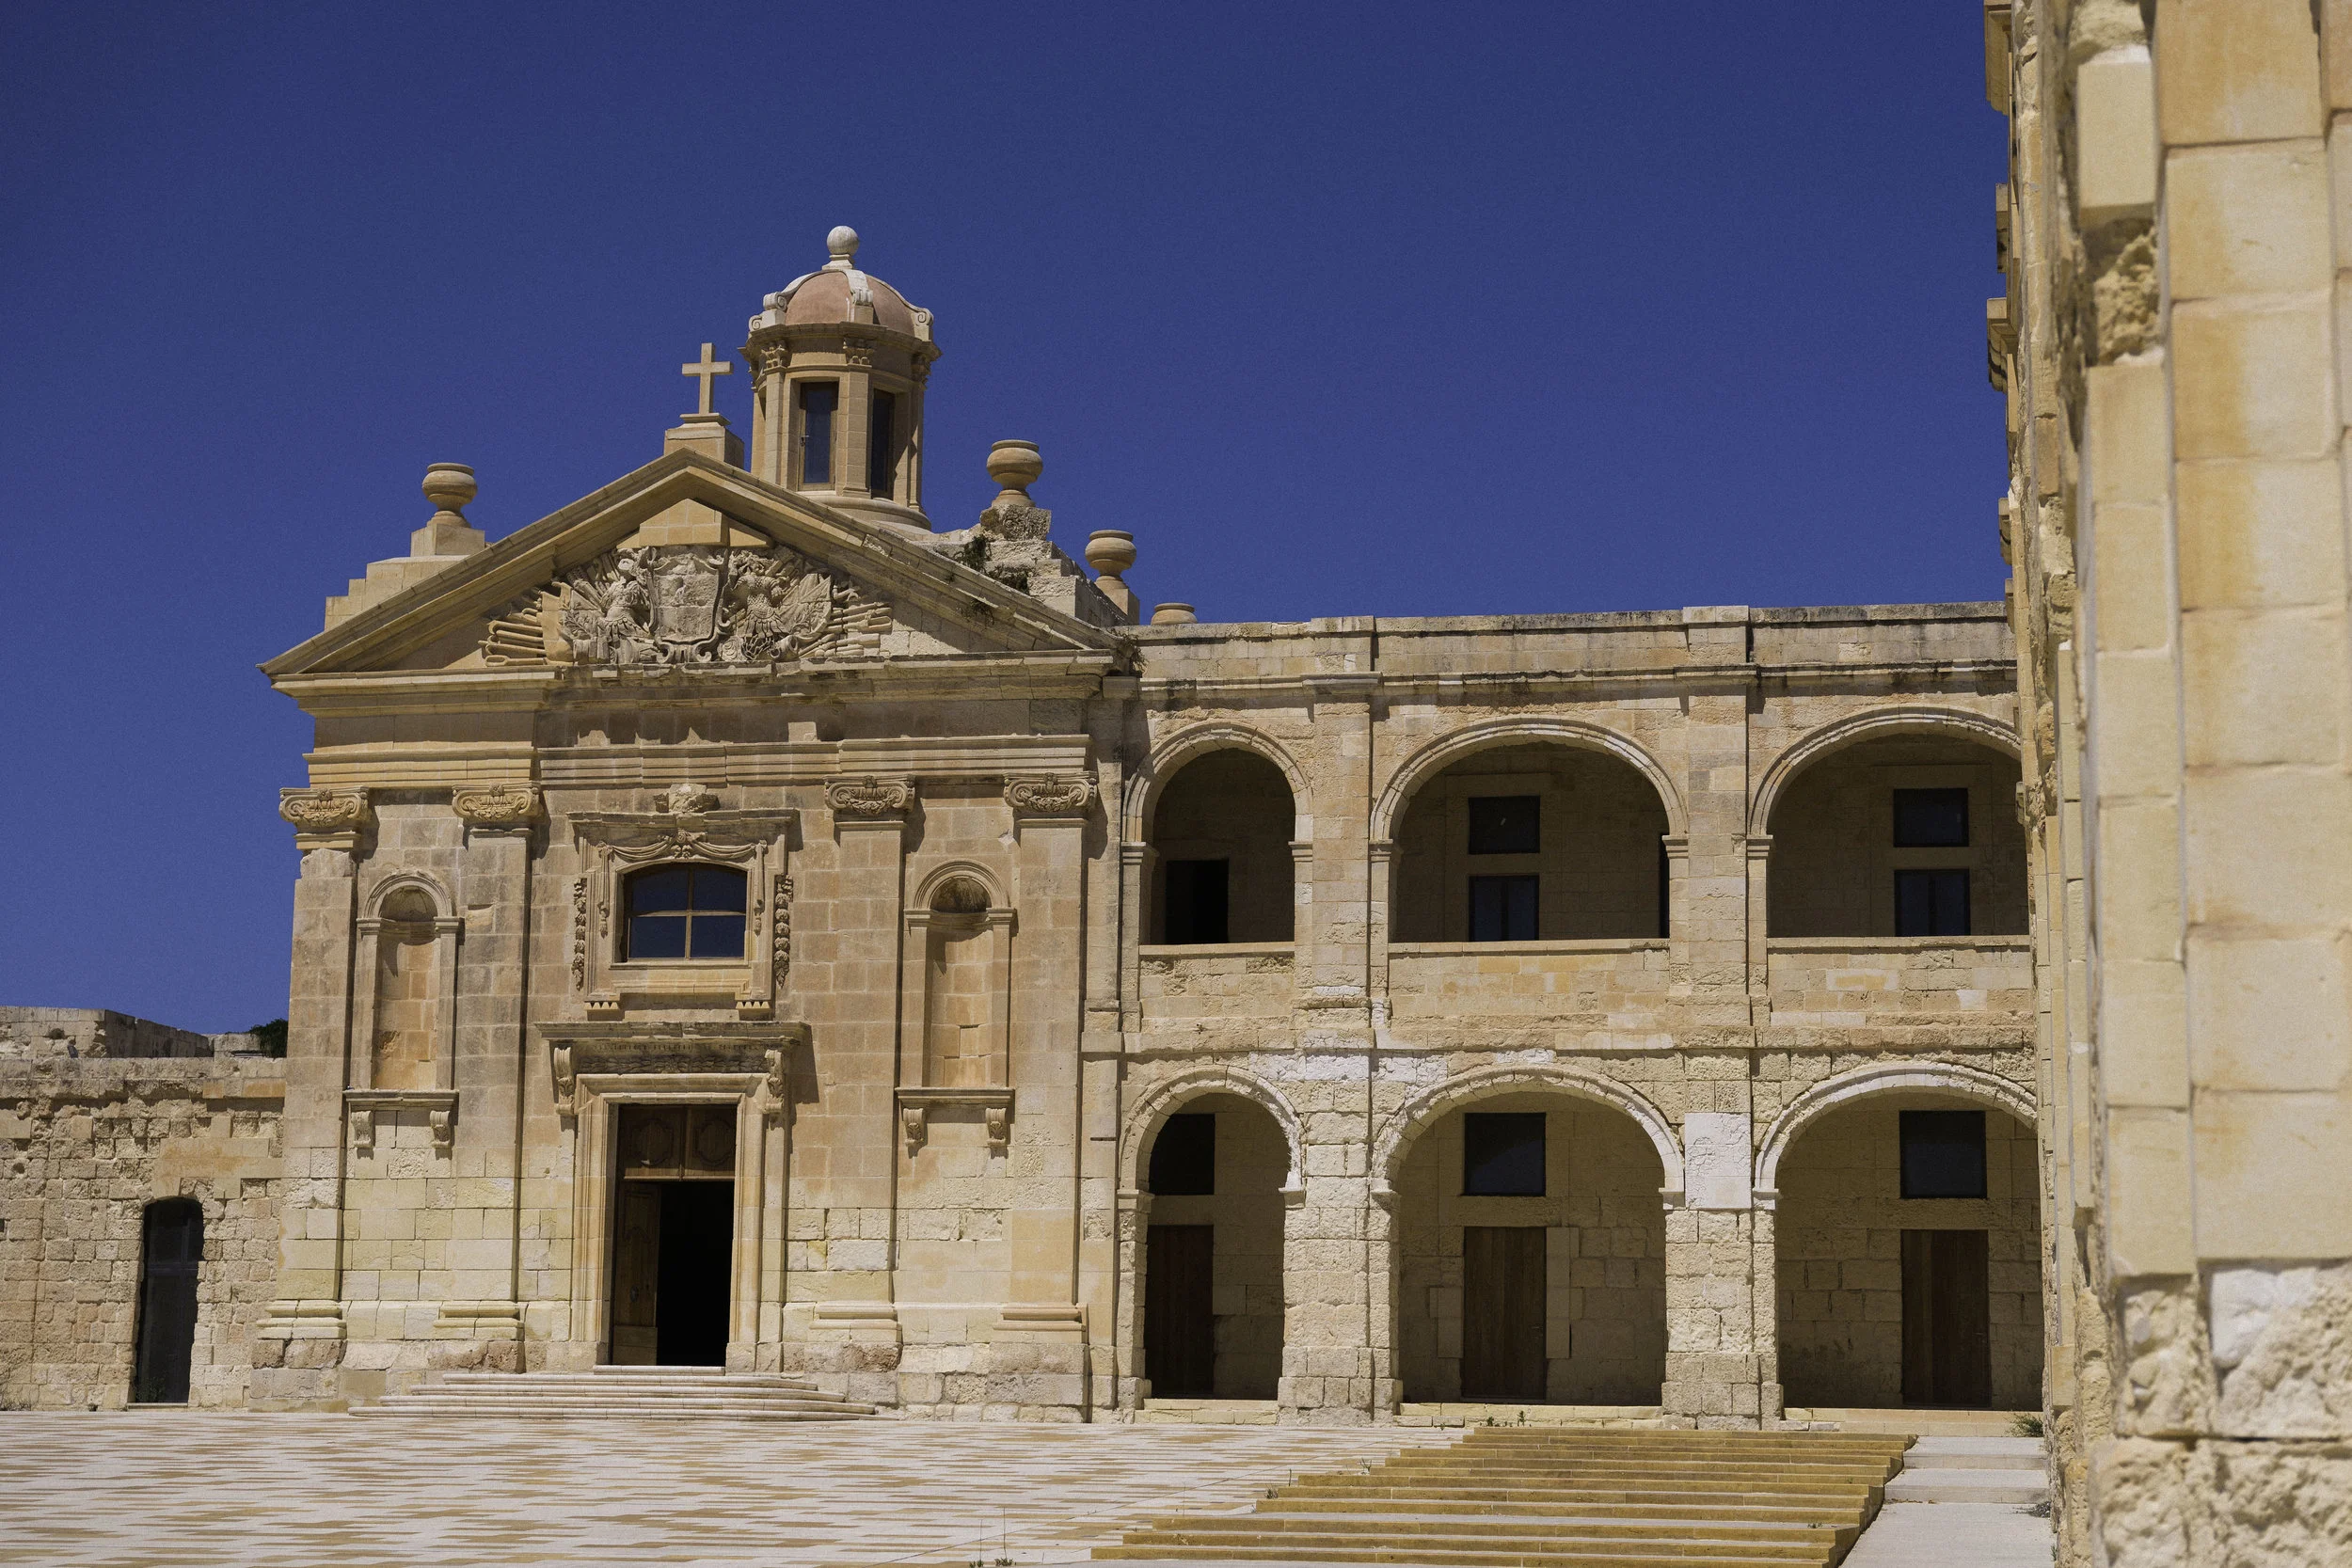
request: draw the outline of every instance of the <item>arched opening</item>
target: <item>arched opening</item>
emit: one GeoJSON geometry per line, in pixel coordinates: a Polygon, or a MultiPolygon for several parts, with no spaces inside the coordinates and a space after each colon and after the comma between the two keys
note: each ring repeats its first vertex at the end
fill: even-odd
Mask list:
{"type": "Polygon", "coordinates": [[[1399,942],[1659,938],[1666,934],[1668,907],[1667,814],[1653,785],[1630,765],[1612,755],[1557,742],[1488,747],[1452,764],[1419,786],[1395,830],[1391,938],[1399,942]]]}
{"type": "Polygon", "coordinates": [[[2037,1154],[2034,1128],[1978,1099],[1930,1089],[1891,1089],[1830,1108],[1798,1131],[1778,1162],[1775,1226],[1779,1364],[1785,1402],[1799,1408],[1932,1407],[2032,1409],[2040,1403],[2042,1348],[2037,1154]]]}
{"type": "Polygon", "coordinates": [[[1184,765],[1164,788],[1152,811],[1150,842],[1155,853],[1147,928],[1152,943],[1286,942],[1294,939],[1295,873],[1291,847],[1295,806],[1288,780],[1279,766],[1254,752],[1228,747],[1207,752],[1184,765]]]}
{"type": "Polygon", "coordinates": [[[1161,1123],[1145,1153],[1146,1190],[1152,1194],[1145,1246],[1142,1332],[1144,1370],[1152,1397],[1268,1400],[1277,1397],[1281,1373],[1284,1322],[1283,1189],[1290,1167],[1290,1149],[1282,1128],[1263,1107],[1240,1094],[1210,1093],[1191,1099],[1161,1123]]]}
{"type": "Polygon", "coordinates": [[[185,1403],[189,1398],[203,1236],[202,1212],[197,1200],[183,1197],[150,1203],[143,1214],[140,1283],[132,1395],[134,1403],[185,1403]]]}
{"type": "Polygon", "coordinates": [[[371,1086],[380,1089],[429,1089],[437,1085],[434,1053],[437,1007],[434,992],[437,914],[432,896],[418,887],[397,887],[382,901],[376,946],[375,991],[371,1086]]]}
{"type": "Polygon", "coordinates": [[[997,992],[996,927],[990,923],[991,893],[976,878],[957,874],[941,882],[930,897],[930,915],[924,927],[926,971],[924,992],[924,1085],[939,1087],[995,1086],[1004,1083],[1004,1059],[996,1024],[1002,1011],[997,992]]]}
{"type": "Polygon", "coordinates": [[[1632,1118],[1610,1107],[1552,1091],[1499,1093],[1442,1115],[1417,1135],[1397,1175],[1394,1227],[1398,1364],[1405,1401],[1649,1406],[1659,1403],[1666,1350],[1663,1171],[1656,1147],[1632,1118]]]}
{"type": "Polygon", "coordinates": [[[1783,938],[1867,938],[2014,935],[2027,931],[2026,844],[2013,803],[2021,771],[2015,760],[1989,746],[1953,735],[1906,734],[1859,741],[1814,761],[1794,777],[1772,804],[1768,830],[1772,840],[1768,905],[1769,931],[1783,938]]]}

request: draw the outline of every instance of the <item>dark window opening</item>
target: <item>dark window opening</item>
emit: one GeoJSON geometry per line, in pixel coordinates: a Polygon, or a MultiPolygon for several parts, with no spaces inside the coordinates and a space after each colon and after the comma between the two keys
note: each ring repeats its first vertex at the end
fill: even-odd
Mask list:
{"type": "Polygon", "coordinates": [[[1968,792],[1965,788],[1938,788],[1893,790],[1894,846],[1898,847],[1963,847],[1969,846],[1968,792]]]}
{"type": "Polygon", "coordinates": [[[1463,1190],[1465,1196],[1545,1196],[1545,1115],[1541,1113],[1465,1113],[1463,1190]]]}
{"type": "Polygon", "coordinates": [[[1901,870],[1895,872],[1896,935],[1907,937],[1965,936],[1970,934],[1969,873],[1963,869],[1901,870]]]}
{"type": "Polygon", "coordinates": [[[1230,862],[1219,860],[1171,860],[1164,864],[1165,913],[1163,941],[1172,944],[1223,943],[1229,941],[1229,905],[1230,862]]]}
{"type": "Polygon", "coordinates": [[[799,389],[801,435],[801,483],[807,487],[830,486],[833,481],[832,465],[834,417],[838,397],[838,386],[834,382],[801,382],[799,389]]]}
{"type": "Polygon", "coordinates": [[[1213,1196],[1215,1192],[1216,1117],[1214,1113],[1174,1114],[1166,1119],[1154,1140],[1149,1164],[1148,1188],[1154,1196],[1213,1196]]]}
{"type": "Polygon", "coordinates": [[[1473,876],[1469,879],[1469,941],[1537,941],[1539,876],[1529,874],[1506,876],[1473,876]]]}
{"type": "Polygon", "coordinates": [[[1984,1112],[1979,1111],[1901,1111],[1899,1117],[1902,1198],[1985,1198],[1987,1191],[1984,1112]]]}
{"type": "Polygon", "coordinates": [[[744,959],[746,952],[746,876],[741,870],[701,864],[675,864],[648,868],[631,875],[627,885],[627,917],[624,959],[744,959]]]}
{"type": "Polygon", "coordinates": [[[189,1398],[203,1236],[201,1207],[192,1199],[171,1198],[150,1205],[143,1215],[140,1291],[138,1300],[132,1401],[143,1403],[185,1403],[189,1398]]]}
{"type": "Polygon", "coordinates": [[[896,491],[898,447],[896,436],[897,416],[897,396],[890,391],[875,391],[871,398],[867,452],[867,485],[869,496],[892,499],[896,491]]]}
{"type": "Polygon", "coordinates": [[[1540,796],[1472,798],[1468,800],[1468,852],[1472,855],[1537,853],[1540,846],[1540,796]]]}

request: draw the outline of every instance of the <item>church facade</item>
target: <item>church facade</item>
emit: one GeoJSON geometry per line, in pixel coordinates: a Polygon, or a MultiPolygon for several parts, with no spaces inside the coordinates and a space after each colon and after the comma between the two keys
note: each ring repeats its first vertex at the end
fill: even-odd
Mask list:
{"type": "Polygon", "coordinates": [[[836,230],[826,264],[765,299],[740,356],[755,398],[748,445],[710,408],[709,383],[652,463],[495,544],[464,521],[471,472],[437,466],[431,520],[328,605],[326,630],[263,669],[317,723],[306,772],[278,803],[298,847],[286,1057],[155,1063],[24,1026],[0,1054],[0,1149],[18,1158],[0,1280],[27,1327],[0,1369],[6,1403],[124,1403],[154,1354],[156,1247],[191,1246],[197,1403],[345,1408],[455,1369],[523,1371],[662,1362],[793,1372],[910,1416],[1101,1420],[1174,1414],[1319,1423],[1417,1418],[1444,1406],[1561,1404],[1610,1418],[1749,1427],[1900,1404],[2041,1407],[2049,1267],[2029,864],[2020,816],[2015,654],[2005,604],[1213,624],[1133,594],[1134,540],[1099,531],[1073,558],[1029,493],[1044,464],[1026,442],[987,454],[1000,495],[971,527],[939,529],[922,509],[932,319],[855,262],[856,236],[836,230]],[[262,1236],[237,1267],[157,1227],[160,1203],[199,1232],[262,1236]]]}

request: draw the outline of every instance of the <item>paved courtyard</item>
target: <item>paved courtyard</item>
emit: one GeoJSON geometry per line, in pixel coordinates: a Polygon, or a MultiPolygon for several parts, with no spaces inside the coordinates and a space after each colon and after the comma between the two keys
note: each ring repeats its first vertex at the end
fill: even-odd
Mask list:
{"type": "Polygon", "coordinates": [[[1329,1431],[1160,1426],[966,1425],[902,1420],[790,1426],[355,1418],[342,1416],[138,1412],[0,1415],[0,1562],[73,1568],[88,1565],[284,1568],[509,1564],[737,1565],[1037,1562],[1078,1560],[1146,1515],[1196,1508],[1241,1509],[1293,1475],[1379,1461],[1407,1444],[1449,1441],[1458,1434],[1398,1428],[1329,1431]]]}

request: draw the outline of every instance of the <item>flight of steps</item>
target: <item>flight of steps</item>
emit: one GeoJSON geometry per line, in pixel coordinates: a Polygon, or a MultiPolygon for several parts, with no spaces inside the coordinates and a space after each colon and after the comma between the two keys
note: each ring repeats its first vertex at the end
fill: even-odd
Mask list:
{"type": "Polygon", "coordinates": [[[804,1380],[775,1374],[729,1373],[717,1368],[606,1366],[580,1372],[497,1373],[459,1371],[353,1410],[352,1414],[372,1417],[421,1416],[532,1419],[625,1418],[633,1421],[710,1419],[766,1421],[818,1421],[850,1419],[873,1415],[875,1407],[825,1393],[804,1380]]]}
{"type": "Polygon", "coordinates": [[[1684,1568],[1837,1563],[1878,1510],[1886,1481],[1899,1469],[1907,1438],[1898,1435],[1494,1428],[1472,1428],[1458,1445],[1408,1450],[1358,1474],[1309,1476],[1276,1490],[1248,1513],[1165,1517],[1093,1555],[1116,1560],[1419,1563],[1502,1568],[1651,1563],[1684,1568]]]}
{"type": "Polygon", "coordinates": [[[2044,1440],[2035,1437],[1996,1436],[1924,1436],[1905,1454],[1903,1472],[1886,1486],[1887,1501],[1945,1503],[1977,1502],[2027,1505],[2047,1501],[2047,1465],[2044,1440]]]}

